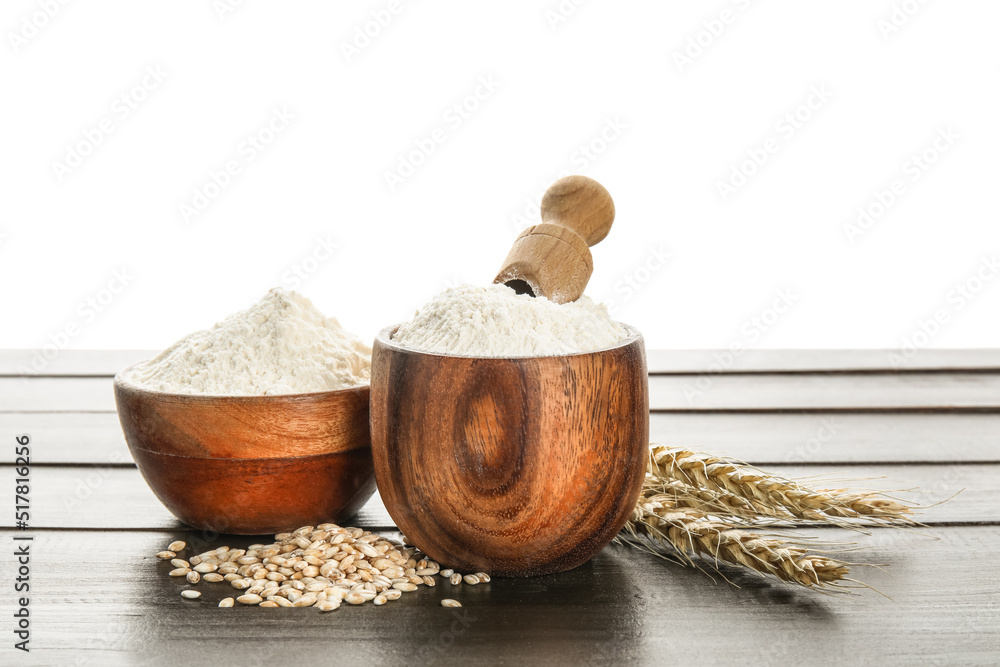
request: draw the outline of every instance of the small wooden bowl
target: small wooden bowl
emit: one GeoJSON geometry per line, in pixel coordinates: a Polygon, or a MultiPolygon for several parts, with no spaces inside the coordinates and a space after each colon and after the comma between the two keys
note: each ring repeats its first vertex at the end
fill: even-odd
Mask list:
{"type": "Polygon", "coordinates": [[[481,571],[502,576],[533,576],[568,570],[586,562],[611,541],[626,522],[639,495],[648,457],[648,380],[642,335],[629,326],[630,337],[618,346],[590,353],[541,357],[490,358],[452,356],[404,348],[390,340],[396,326],[381,330],[373,348],[371,423],[373,457],[379,490],[388,512],[409,541],[438,562],[463,572],[481,571]]]}
{"type": "Polygon", "coordinates": [[[369,432],[369,388],[365,386],[335,391],[269,396],[215,396],[176,394],[146,389],[129,381],[130,368],[115,376],[114,392],[123,433],[138,468],[156,496],[181,521],[196,528],[230,533],[267,534],[328,521],[337,522],[354,515],[375,491],[369,432]]]}

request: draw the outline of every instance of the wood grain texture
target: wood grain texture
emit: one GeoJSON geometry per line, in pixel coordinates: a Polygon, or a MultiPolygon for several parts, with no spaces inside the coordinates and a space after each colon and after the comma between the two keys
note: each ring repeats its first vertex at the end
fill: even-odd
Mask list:
{"type": "MultiPolygon", "coordinates": [[[[695,375],[670,374],[649,376],[650,406],[651,410],[690,411],[719,410],[739,411],[846,410],[1000,411],[1000,373],[957,371],[951,372],[876,373],[824,373],[695,375]]],[[[115,411],[111,380],[106,378],[13,378],[0,378],[0,412],[115,411]]]]}
{"type": "MultiPolygon", "coordinates": [[[[866,548],[851,558],[888,567],[856,567],[854,574],[890,597],[866,590],[851,596],[825,596],[725,570],[738,587],[625,546],[610,545],[588,564],[568,572],[528,580],[494,579],[489,585],[424,587],[382,607],[347,605],[328,615],[309,609],[217,608],[217,601],[232,591],[224,584],[199,583],[203,598],[190,602],[178,594],[186,585],[165,575],[170,565],[151,556],[174,539],[184,539],[203,548],[246,546],[250,540],[224,536],[209,540],[183,532],[111,533],[82,531],[37,533],[33,545],[31,607],[33,630],[31,660],[18,664],[8,643],[0,648],[5,664],[115,666],[238,665],[280,665],[305,650],[338,665],[642,665],[691,664],[694,654],[698,665],[994,665],[1000,638],[1000,610],[995,601],[996,576],[968,555],[1000,552],[1000,527],[948,527],[919,534],[908,531],[881,531],[870,537],[834,530],[803,531],[824,540],[855,542],[866,548]],[[441,598],[458,598],[465,607],[451,610],[438,606],[441,598]]],[[[9,545],[10,531],[0,535],[9,545]]]]}
{"type": "Polygon", "coordinates": [[[131,450],[142,449],[164,454],[202,458],[222,458],[245,459],[320,455],[369,447],[369,388],[365,386],[313,393],[263,396],[214,396],[171,394],[148,390],[116,379],[114,389],[121,426],[131,450]]]}
{"type": "MultiPolygon", "coordinates": [[[[105,467],[55,467],[35,466],[32,471],[32,526],[50,528],[174,529],[180,525],[157,499],[135,468],[105,467]]],[[[899,495],[923,504],[937,503],[957,494],[954,498],[923,513],[920,519],[929,524],[961,522],[1000,522],[1000,465],[954,464],[900,466],[901,465],[777,465],[767,467],[774,473],[786,476],[852,478],[860,480],[853,486],[884,489],[921,489],[921,493],[899,495]]],[[[389,527],[397,525],[384,510],[377,493],[353,521],[367,527],[389,527]]],[[[0,469],[0,488],[13,488],[14,467],[4,464],[0,469]]],[[[0,527],[11,527],[14,513],[0,514],[0,527]]]]}
{"type": "Polygon", "coordinates": [[[372,495],[375,485],[369,434],[369,387],[290,395],[229,397],[171,394],[146,390],[117,377],[114,386],[120,420],[131,454],[148,485],[165,506],[183,522],[198,529],[249,534],[275,533],[287,527],[339,521],[353,515],[372,495]]]}
{"type": "MultiPolygon", "coordinates": [[[[754,463],[801,463],[824,464],[878,462],[1000,462],[1000,413],[967,414],[906,412],[872,413],[732,413],[707,412],[661,413],[650,415],[650,441],[689,447],[725,454],[754,463]]],[[[0,433],[29,433],[38,445],[33,451],[33,461],[39,464],[131,465],[132,459],[124,440],[117,415],[113,413],[0,413],[0,433]]],[[[11,451],[0,462],[13,460],[11,451]]]]}
{"type": "Polygon", "coordinates": [[[515,576],[529,576],[574,568],[590,558],[614,537],[633,509],[646,467],[648,432],[644,349],[637,331],[621,346],[594,353],[556,357],[472,358],[423,353],[399,347],[390,341],[391,327],[382,331],[374,343],[372,371],[372,447],[379,489],[391,516],[410,541],[440,563],[466,571],[515,576]]]}
{"type": "Polygon", "coordinates": [[[351,450],[311,456],[240,459],[198,458],[163,454],[136,448],[132,449],[139,471],[163,505],[185,524],[201,530],[255,535],[276,533],[291,528],[327,522],[339,522],[354,516],[376,490],[370,448],[362,447],[351,450]]]}

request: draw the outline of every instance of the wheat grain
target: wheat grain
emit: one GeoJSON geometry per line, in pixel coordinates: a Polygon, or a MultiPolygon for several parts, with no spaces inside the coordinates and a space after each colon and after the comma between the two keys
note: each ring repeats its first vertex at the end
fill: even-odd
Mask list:
{"type": "Polygon", "coordinates": [[[708,560],[741,566],[754,572],[809,587],[837,587],[838,583],[844,581],[849,570],[846,564],[811,551],[804,545],[797,542],[743,530],[730,523],[717,520],[695,510],[672,506],[670,496],[643,493],[625,529],[629,535],[647,538],[655,542],[670,546],[688,562],[693,563],[691,554],[696,554],[708,560]]]}
{"type": "Polygon", "coordinates": [[[914,523],[910,516],[915,508],[875,492],[812,489],[798,482],[775,475],[735,460],[685,449],[655,445],[650,450],[649,473],[668,488],[675,482],[683,483],[687,488],[674,486],[675,492],[679,489],[686,495],[700,499],[708,492],[706,509],[727,510],[730,515],[745,518],[781,519],[787,517],[814,522],[822,522],[851,527],[851,521],[866,520],[893,525],[914,523]]]}
{"type": "Polygon", "coordinates": [[[321,607],[326,611],[335,609],[343,600],[353,605],[378,600],[379,606],[421,586],[435,586],[442,567],[411,546],[405,546],[398,541],[356,528],[344,528],[330,523],[314,527],[306,526],[291,532],[278,534],[273,545],[255,544],[245,549],[233,549],[223,546],[185,559],[172,559],[177,567],[170,571],[170,576],[185,576],[190,584],[226,582],[243,593],[228,603],[274,607],[321,607]]]}

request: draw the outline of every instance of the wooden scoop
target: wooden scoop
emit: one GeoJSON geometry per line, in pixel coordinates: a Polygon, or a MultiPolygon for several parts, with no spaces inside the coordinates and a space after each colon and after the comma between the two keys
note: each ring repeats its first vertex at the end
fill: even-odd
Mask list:
{"type": "Polygon", "coordinates": [[[505,284],[519,293],[545,297],[559,304],[574,301],[582,295],[593,270],[593,260],[589,248],[604,239],[609,232],[615,216],[614,204],[608,191],[598,182],[585,176],[573,175],[560,179],[551,185],[544,195],[541,204],[542,223],[525,229],[515,241],[494,282],[505,284]]]}

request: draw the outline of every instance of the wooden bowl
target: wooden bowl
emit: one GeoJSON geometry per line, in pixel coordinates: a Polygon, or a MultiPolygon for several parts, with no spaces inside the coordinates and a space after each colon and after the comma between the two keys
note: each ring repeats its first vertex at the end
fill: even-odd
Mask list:
{"type": "Polygon", "coordinates": [[[328,521],[337,522],[352,516],[373,494],[375,487],[369,435],[369,388],[365,386],[335,391],[267,396],[215,396],[176,394],[146,389],[129,381],[130,368],[115,376],[114,393],[124,436],[140,472],[156,496],[178,519],[195,528],[231,533],[267,534],[328,521]]]}
{"type": "Polygon", "coordinates": [[[567,570],[583,564],[610,542],[626,522],[639,495],[648,457],[648,380],[642,335],[629,326],[630,337],[618,346],[590,353],[541,357],[488,358],[452,356],[404,348],[390,340],[396,326],[381,331],[374,344],[371,389],[371,434],[377,484],[388,512],[409,541],[438,562],[466,573],[481,571],[502,576],[534,576],[567,570]]]}

